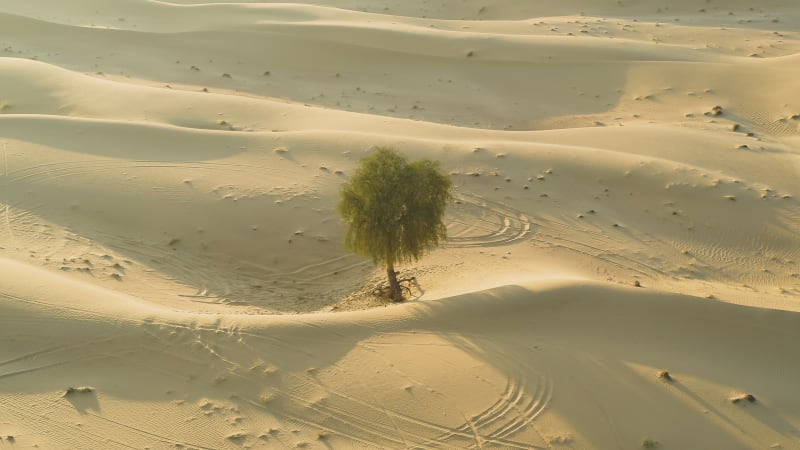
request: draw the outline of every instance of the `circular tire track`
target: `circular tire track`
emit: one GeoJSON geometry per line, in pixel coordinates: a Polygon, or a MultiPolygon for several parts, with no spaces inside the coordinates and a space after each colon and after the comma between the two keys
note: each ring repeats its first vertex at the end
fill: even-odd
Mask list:
{"type": "Polygon", "coordinates": [[[448,236],[446,246],[452,248],[485,247],[507,245],[526,239],[532,232],[532,224],[529,218],[520,211],[505,205],[487,200],[471,194],[459,194],[450,216],[446,219],[448,224],[448,236]]]}

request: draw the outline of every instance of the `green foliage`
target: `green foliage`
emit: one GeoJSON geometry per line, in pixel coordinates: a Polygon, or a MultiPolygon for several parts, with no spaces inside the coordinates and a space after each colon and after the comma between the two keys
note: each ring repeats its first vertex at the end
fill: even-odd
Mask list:
{"type": "Polygon", "coordinates": [[[658,442],[652,439],[648,438],[647,438],[643,440],[642,444],[642,448],[647,449],[654,449],[658,447],[658,442]]]}
{"type": "Polygon", "coordinates": [[[452,184],[449,178],[440,172],[439,163],[427,159],[409,162],[395,150],[390,148],[378,148],[375,152],[361,160],[359,167],[351,179],[342,186],[338,209],[343,219],[349,226],[345,238],[345,248],[359,255],[370,257],[376,262],[391,268],[394,264],[416,261],[446,238],[446,228],[443,222],[444,209],[451,198],[450,191],[452,184]]]}

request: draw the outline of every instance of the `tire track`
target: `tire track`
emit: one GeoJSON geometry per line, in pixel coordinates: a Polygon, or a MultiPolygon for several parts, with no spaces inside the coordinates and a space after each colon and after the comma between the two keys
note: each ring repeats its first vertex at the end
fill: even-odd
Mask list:
{"type": "Polygon", "coordinates": [[[536,218],[540,230],[531,241],[537,243],[568,250],[584,255],[628,271],[632,271],[644,276],[651,277],[655,274],[666,276],[666,272],[660,268],[620,254],[618,250],[614,250],[611,245],[623,245],[620,241],[599,233],[595,233],[577,228],[553,219],[543,218],[536,218]],[[585,235],[589,239],[582,239],[585,235]]]}
{"type": "MultiPolygon", "coordinates": [[[[210,336],[216,336],[220,330],[218,327],[197,325],[192,326],[177,322],[161,321],[146,321],[117,315],[112,318],[115,322],[131,324],[136,326],[155,325],[183,330],[200,339],[202,333],[206,333],[210,336]]],[[[5,292],[0,292],[0,296],[9,299],[38,306],[46,309],[60,311],[70,311],[84,317],[92,318],[100,322],[107,322],[108,316],[93,310],[60,304],[55,304],[33,299],[16,296],[5,292]]],[[[301,346],[293,344],[266,333],[236,331],[237,335],[244,337],[268,341],[281,346],[294,353],[314,357],[314,355],[301,346]]],[[[217,316],[212,313],[208,315],[217,316]]]]}
{"type": "MultiPolygon", "coordinates": [[[[39,422],[45,424],[42,428],[47,431],[56,428],[61,430],[60,436],[70,435],[78,437],[83,436],[91,436],[91,439],[99,445],[92,445],[87,447],[71,446],[67,448],[109,448],[108,444],[112,443],[124,448],[142,448],[138,445],[133,445],[119,439],[127,432],[150,441],[171,446],[179,445],[206,450],[213,450],[215,447],[209,447],[195,443],[171,438],[167,436],[149,431],[139,427],[129,425],[113,419],[105,417],[93,411],[86,411],[84,414],[117,429],[110,432],[105,431],[101,434],[88,431],[85,427],[79,428],[73,427],[46,414],[38,415],[34,413],[25,413],[26,417],[25,423],[31,423],[29,419],[33,417],[40,418],[39,422]]],[[[60,397],[49,404],[54,409],[62,411],[69,415],[75,412],[74,408],[60,397]]],[[[30,408],[22,406],[27,412],[30,408]]]]}
{"type": "MultiPolygon", "coordinates": [[[[545,409],[549,403],[552,395],[552,381],[545,377],[540,375],[537,380],[536,389],[532,395],[527,393],[527,385],[521,377],[509,378],[504,391],[495,403],[483,411],[471,417],[465,417],[465,423],[453,431],[461,433],[466,433],[471,430],[481,442],[495,443],[501,442],[505,445],[516,442],[509,438],[535,420],[545,409]],[[505,420],[509,414],[514,414],[510,420],[505,420]]],[[[433,442],[448,441],[453,435],[446,434],[435,438],[433,442]]],[[[518,448],[537,448],[537,446],[519,443],[518,444],[524,446],[518,448]]],[[[480,448],[477,442],[467,448],[480,448]]]]}
{"type": "Polygon", "coordinates": [[[123,337],[132,336],[133,332],[126,335],[116,335],[112,337],[98,337],[70,345],[58,345],[23,354],[4,361],[0,361],[0,367],[30,359],[52,354],[58,352],[64,352],[80,348],[92,344],[107,343],[123,337]]]}
{"type": "MultiPolygon", "coordinates": [[[[402,422],[404,430],[402,439],[388,439],[399,444],[404,444],[400,441],[411,441],[411,438],[416,438],[415,447],[431,448],[431,446],[458,449],[465,448],[463,444],[448,444],[447,439],[460,438],[467,442],[474,442],[474,436],[471,430],[463,431],[421,419],[394,410],[379,408],[351,397],[328,390],[327,392],[343,399],[356,402],[359,406],[367,408],[377,414],[385,414],[393,423],[402,422]],[[443,433],[448,438],[444,439],[439,437],[431,438],[422,433],[431,431],[443,433]],[[411,427],[419,427],[421,431],[410,431],[411,427]]],[[[300,399],[306,403],[305,407],[314,410],[323,414],[327,413],[330,418],[341,421],[347,426],[351,426],[364,430],[368,433],[374,434],[370,429],[376,425],[375,417],[371,416],[360,416],[351,412],[347,409],[327,405],[323,406],[318,405],[310,406],[304,400],[300,399]],[[364,425],[358,426],[341,418],[348,417],[352,420],[359,421],[364,425]]],[[[522,449],[530,449],[537,447],[501,438],[490,438],[481,436],[484,442],[503,446],[507,448],[522,449]]],[[[398,430],[394,426],[384,423],[381,427],[387,432],[398,430]]]]}
{"type": "Polygon", "coordinates": [[[499,246],[507,245],[526,238],[531,232],[531,221],[525,214],[513,208],[499,204],[491,204],[479,196],[468,194],[459,194],[451,216],[446,221],[450,224],[446,246],[453,248],[499,246]],[[453,225],[459,225],[463,228],[459,229],[453,225]]]}
{"type": "MultiPolygon", "coordinates": [[[[244,302],[278,312],[304,306],[294,302],[289,302],[281,299],[308,295],[317,296],[330,292],[331,287],[340,285],[340,277],[368,266],[369,262],[350,255],[341,254],[306,265],[295,267],[270,267],[251,261],[237,261],[237,266],[220,271],[218,261],[212,261],[219,256],[228,261],[230,255],[217,255],[210,251],[176,253],[162,242],[148,242],[94,230],[91,238],[103,239],[105,246],[125,256],[157,269],[168,278],[196,289],[197,295],[184,297],[196,302],[215,303],[244,302]]],[[[268,172],[286,174],[287,171],[261,165],[232,164],[198,161],[154,161],[150,160],[118,161],[106,159],[95,159],[41,164],[9,172],[2,180],[7,183],[45,183],[67,177],[112,171],[126,171],[168,169],[177,169],[191,171],[219,171],[262,176],[268,172]]],[[[40,241],[44,237],[53,237],[36,234],[35,227],[20,227],[16,227],[27,231],[30,241],[40,241]]],[[[15,223],[6,204],[5,217],[10,234],[15,223]]],[[[334,297],[344,294],[330,293],[334,297]]],[[[311,309],[318,308],[316,301],[311,309]]]]}
{"type": "MultiPolygon", "coordinates": [[[[332,389],[316,381],[301,378],[301,382],[322,390],[342,404],[338,406],[336,401],[330,401],[315,403],[289,392],[282,393],[304,409],[314,411],[331,420],[338,421],[348,428],[361,430],[369,435],[378,435],[397,445],[406,445],[410,441],[414,447],[462,449],[475,442],[475,435],[467,419],[462,426],[452,428],[415,417],[365,401],[332,389]],[[363,416],[355,412],[361,409],[369,411],[373,414],[363,416]],[[393,432],[397,432],[401,427],[404,431],[395,438],[388,436],[393,432]],[[376,420],[380,415],[389,419],[386,423],[376,420]],[[453,444],[447,442],[454,439],[461,439],[463,443],[453,444]],[[440,432],[438,436],[430,437],[429,432],[440,432]]],[[[533,398],[524,409],[517,406],[521,401],[530,397],[525,394],[521,383],[510,380],[506,390],[499,400],[482,413],[473,417],[472,421],[478,430],[486,427],[500,420],[506,415],[515,411],[538,415],[544,408],[549,398],[545,401],[538,400],[542,395],[533,398]]],[[[501,424],[501,429],[507,431],[502,435],[496,430],[489,433],[477,435],[482,442],[512,449],[535,449],[539,447],[509,439],[508,428],[515,432],[535,418],[527,416],[501,424]]],[[[385,446],[376,442],[374,445],[385,446]]],[[[549,392],[550,388],[543,391],[549,392]]]]}
{"type": "Polygon", "coordinates": [[[452,216],[448,220],[449,227],[448,234],[454,233],[454,236],[448,236],[446,246],[452,248],[485,247],[508,245],[518,242],[525,241],[566,249],[643,276],[667,275],[665,271],[655,266],[621,254],[613,248],[624,245],[621,240],[605,234],[599,230],[583,229],[547,217],[532,217],[517,209],[471,194],[459,194],[452,216]]]}
{"type": "Polygon", "coordinates": [[[41,182],[64,177],[106,171],[112,169],[124,170],[129,169],[175,169],[219,171],[257,174],[262,175],[266,172],[276,172],[285,173],[285,171],[266,166],[259,166],[240,164],[199,161],[167,161],[145,160],[134,160],[118,161],[106,159],[70,161],[63,161],[26,167],[6,174],[9,182],[41,182]]]}
{"type": "Polygon", "coordinates": [[[21,422],[30,427],[41,436],[57,436],[60,448],[86,449],[108,448],[110,443],[116,444],[118,447],[135,449],[140,448],[115,439],[105,434],[101,435],[82,428],[66,424],[47,415],[42,415],[31,412],[30,406],[14,400],[12,396],[4,400],[1,396],[0,403],[4,410],[12,413],[21,418],[21,422]]]}
{"type": "Polygon", "coordinates": [[[153,269],[158,273],[195,290],[195,294],[181,296],[192,301],[207,303],[228,303],[232,301],[242,302],[276,311],[301,306],[281,299],[291,296],[310,295],[319,296],[326,295],[330,297],[335,295],[331,288],[342,288],[342,279],[351,279],[353,274],[370,266],[371,262],[349,254],[335,253],[311,263],[292,267],[287,264],[283,266],[272,266],[250,261],[240,260],[231,263],[229,255],[196,248],[191,246],[177,252],[166,243],[125,237],[94,230],[92,239],[104,242],[105,248],[141,266],[153,269]]]}
{"type": "Polygon", "coordinates": [[[5,223],[10,242],[14,245],[15,239],[11,224],[10,213],[10,203],[9,194],[10,190],[8,186],[10,184],[9,179],[9,172],[7,148],[7,144],[5,141],[2,148],[3,152],[3,177],[2,190],[7,194],[4,203],[4,211],[5,223]]]}
{"type": "Polygon", "coordinates": [[[530,397],[530,401],[517,417],[517,419],[507,424],[501,429],[490,435],[493,438],[509,438],[535,420],[545,409],[551,400],[553,388],[552,380],[541,377],[537,390],[534,395],[530,397]]]}
{"type": "Polygon", "coordinates": [[[195,443],[174,439],[167,436],[152,432],[139,427],[131,426],[116,420],[105,417],[88,410],[87,415],[88,415],[117,428],[130,431],[144,438],[148,438],[164,444],[167,444],[171,446],[181,445],[185,447],[189,447],[206,450],[215,450],[215,447],[209,447],[195,443]]]}

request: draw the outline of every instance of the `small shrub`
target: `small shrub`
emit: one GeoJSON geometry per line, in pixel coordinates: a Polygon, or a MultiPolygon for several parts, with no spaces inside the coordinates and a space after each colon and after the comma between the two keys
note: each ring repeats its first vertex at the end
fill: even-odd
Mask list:
{"type": "Polygon", "coordinates": [[[735,404],[740,402],[745,401],[752,403],[756,402],[756,398],[751,394],[747,393],[745,394],[741,394],[730,398],[730,401],[735,404]]]}
{"type": "Polygon", "coordinates": [[[96,390],[92,387],[70,387],[65,390],[64,397],[65,397],[76,394],[86,393],[90,393],[95,391],[96,390]]]}

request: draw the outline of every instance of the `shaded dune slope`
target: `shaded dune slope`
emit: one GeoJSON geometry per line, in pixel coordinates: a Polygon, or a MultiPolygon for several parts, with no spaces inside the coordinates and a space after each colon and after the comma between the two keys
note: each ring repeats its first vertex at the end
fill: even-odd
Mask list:
{"type": "Polygon", "coordinates": [[[800,436],[791,419],[800,400],[782,371],[797,371],[792,343],[798,338],[797,314],[570,280],[505,286],[431,303],[421,303],[380,312],[262,317],[178,313],[55,275],[4,261],[3,270],[22,278],[36,276],[71,294],[58,298],[21,283],[7,285],[2,297],[15,305],[5,309],[3,328],[25,334],[29,320],[47,320],[62,330],[64,345],[27,340],[3,361],[4,419],[15,422],[15,432],[43,445],[86,447],[93,445],[139,446],[175,443],[202,448],[254,445],[275,446],[318,442],[321,431],[328,446],[467,448],[474,445],[502,448],[549,448],[560,443],[579,448],[607,448],[614,445],[637,446],[643,435],[656,436],[675,448],[695,445],[747,449],[765,442],[791,442],[800,436]],[[141,415],[148,411],[191,419],[172,422],[126,421],[121,404],[141,415]],[[81,398],[60,397],[66,386],[90,385],[96,391],[81,398]],[[728,400],[743,392],[755,395],[757,404],[739,405],[728,400]],[[65,431],[46,441],[39,428],[56,426],[65,431]],[[596,426],[598,416],[621,421],[624,427],[596,426]],[[68,428],[74,408],[82,411],[81,428],[68,428]],[[669,368],[673,382],[658,380],[656,373],[669,368]],[[46,409],[49,413],[34,422],[31,417],[46,409]],[[655,407],[658,414],[638,413],[655,407]]]}

